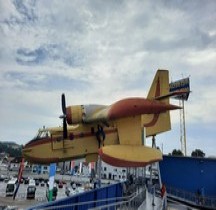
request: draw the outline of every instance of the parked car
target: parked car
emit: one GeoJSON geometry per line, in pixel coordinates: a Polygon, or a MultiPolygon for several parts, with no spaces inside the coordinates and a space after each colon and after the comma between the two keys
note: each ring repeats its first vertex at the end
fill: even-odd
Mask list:
{"type": "Polygon", "coordinates": [[[35,179],[35,184],[37,187],[40,183],[41,182],[37,179],[35,179]]]}
{"type": "Polygon", "coordinates": [[[40,184],[43,188],[45,186],[45,182],[43,181],[42,180],[40,184]]]}
{"type": "Polygon", "coordinates": [[[24,180],[24,184],[29,184],[29,178],[25,178],[24,180]]]}
{"type": "Polygon", "coordinates": [[[18,181],[17,183],[17,179],[12,179],[8,181],[6,188],[6,196],[13,196],[17,186],[18,181]]]}
{"type": "Polygon", "coordinates": [[[34,199],[35,198],[36,186],[32,185],[29,185],[27,189],[27,199],[34,199]]]}

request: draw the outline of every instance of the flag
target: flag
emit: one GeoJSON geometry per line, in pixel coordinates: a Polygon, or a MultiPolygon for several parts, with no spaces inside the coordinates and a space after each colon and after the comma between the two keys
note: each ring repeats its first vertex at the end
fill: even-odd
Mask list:
{"type": "Polygon", "coordinates": [[[22,177],[22,175],[24,167],[24,158],[22,158],[22,161],[21,161],[18,173],[17,186],[14,193],[13,198],[14,200],[15,198],[19,188],[22,177]]]}
{"type": "Polygon", "coordinates": [[[56,171],[56,163],[52,163],[51,165],[50,163],[49,174],[49,196],[48,200],[51,201],[52,201],[53,197],[53,191],[54,183],[54,179],[56,171]]]}

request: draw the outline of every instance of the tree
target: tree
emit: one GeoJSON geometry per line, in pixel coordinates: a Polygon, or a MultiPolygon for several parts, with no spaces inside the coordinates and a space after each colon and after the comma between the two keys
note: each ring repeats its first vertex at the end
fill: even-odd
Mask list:
{"type": "Polygon", "coordinates": [[[21,147],[16,149],[14,149],[14,148],[9,145],[11,144],[5,143],[0,142],[0,153],[4,152],[9,154],[9,156],[14,157],[21,157],[22,155],[22,149],[21,147]]]}
{"type": "Polygon", "coordinates": [[[183,156],[183,154],[181,150],[173,149],[175,150],[173,150],[171,155],[174,156],[183,156]]]}
{"type": "Polygon", "coordinates": [[[194,149],[196,150],[192,151],[191,156],[194,157],[205,157],[205,153],[201,150],[199,149],[194,149]]]}

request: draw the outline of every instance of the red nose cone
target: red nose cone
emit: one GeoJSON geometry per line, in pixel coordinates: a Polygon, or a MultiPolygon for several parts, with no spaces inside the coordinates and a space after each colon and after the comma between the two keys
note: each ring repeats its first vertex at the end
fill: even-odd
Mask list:
{"type": "Polygon", "coordinates": [[[164,111],[174,110],[178,109],[182,109],[182,107],[170,104],[166,104],[165,107],[166,110],[164,111]]]}

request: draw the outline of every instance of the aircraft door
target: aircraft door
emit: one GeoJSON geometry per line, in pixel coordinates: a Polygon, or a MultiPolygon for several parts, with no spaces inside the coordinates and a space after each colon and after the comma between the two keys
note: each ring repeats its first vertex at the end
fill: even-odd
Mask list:
{"type": "Polygon", "coordinates": [[[52,136],[51,134],[52,149],[55,150],[63,149],[64,147],[64,143],[62,135],[54,134],[52,136]]]}

